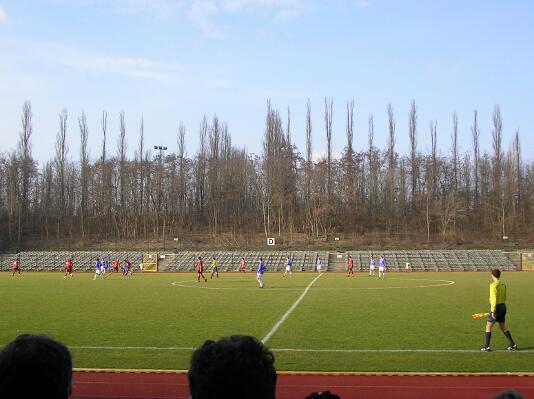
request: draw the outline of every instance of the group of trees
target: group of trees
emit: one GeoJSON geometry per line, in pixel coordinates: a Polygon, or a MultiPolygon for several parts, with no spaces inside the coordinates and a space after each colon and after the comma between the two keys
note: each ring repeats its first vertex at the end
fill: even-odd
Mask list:
{"type": "Polygon", "coordinates": [[[346,103],[345,148],[340,158],[332,155],[333,101],[324,100],[324,126],[312,126],[312,110],[309,101],[306,107],[306,146],[304,154],[299,153],[292,141],[290,112],[282,114],[268,103],[261,155],[252,155],[232,144],[228,126],[215,117],[209,121],[206,117],[200,122],[198,150],[194,156],[186,157],[186,127],[180,123],[177,133],[175,151],[159,149],[154,152],[145,143],[143,119],[139,124],[133,158],[128,157],[125,115],[120,113],[117,153],[109,153],[108,115],[104,110],[99,125],[89,129],[84,112],[78,117],[76,130],[69,123],[66,109],[60,115],[54,158],[40,166],[32,157],[31,140],[33,133],[31,103],[25,103],[22,110],[20,140],[17,149],[0,154],[0,239],[21,246],[27,240],[91,240],[96,237],[117,240],[161,239],[185,231],[201,231],[216,235],[223,233],[278,235],[301,233],[316,237],[342,232],[365,234],[372,232],[403,237],[417,237],[428,242],[469,234],[497,238],[503,235],[525,237],[533,232],[534,204],[534,164],[523,162],[518,131],[508,150],[502,144],[503,124],[500,107],[495,105],[492,124],[492,152],[480,153],[478,113],[474,111],[470,129],[472,149],[462,154],[458,148],[459,123],[456,114],[452,114],[451,139],[445,155],[438,150],[436,121],[430,122],[429,131],[431,151],[423,154],[418,148],[418,140],[423,130],[419,124],[416,104],[412,101],[406,138],[410,144],[408,154],[399,154],[395,148],[399,133],[392,105],[387,106],[387,149],[375,147],[375,129],[373,115],[368,118],[368,132],[354,132],[354,102],[346,103]],[[89,158],[88,139],[90,133],[103,138],[98,158],[89,158]],[[81,143],[79,155],[70,151],[67,139],[77,133],[81,143]],[[368,141],[367,150],[358,152],[352,147],[355,136],[368,141]],[[325,132],[325,140],[317,144],[312,141],[313,130],[325,132]],[[322,159],[313,159],[313,146],[327,151],[322,159]]]}

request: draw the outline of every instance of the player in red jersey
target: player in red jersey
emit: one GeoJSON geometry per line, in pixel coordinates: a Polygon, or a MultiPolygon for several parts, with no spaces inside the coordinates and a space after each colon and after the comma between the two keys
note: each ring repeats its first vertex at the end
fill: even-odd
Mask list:
{"type": "Polygon", "coordinates": [[[20,259],[18,256],[13,263],[12,266],[13,271],[12,276],[14,276],[16,272],[18,272],[20,276],[21,273],[20,268],[20,259]]]}
{"type": "Polygon", "coordinates": [[[115,259],[112,263],[113,268],[112,269],[113,272],[118,273],[119,271],[120,265],[120,261],[119,259],[115,259]]]}
{"type": "Polygon", "coordinates": [[[69,276],[73,277],[73,263],[72,259],[68,258],[67,258],[65,262],[65,268],[64,273],[65,273],[64,277],[65,279],[68,275],[69,276]]]}
{"type": "Polygon", "coordinates": [[[354,276],[354,261],[351,255],[349,255],[348,264],[348,272],[347,276],[348,278],[351,274],[353,278],[354,276]]]}
{"type": "Polygon", "coordinates": [[[207,278],[203,275],[203,262],[201,257],[199,255],[197,262],[197,282],[200,282],[201,277],[203,279],[204,279],[205,282],[207,282],[207,278]]]}
{"type": "Polygon", "coordinates": [[[246,269],[247,263],[245,257],[242,257],[241,264],[241,270],[244,274],[246,273],[246,269]]]}

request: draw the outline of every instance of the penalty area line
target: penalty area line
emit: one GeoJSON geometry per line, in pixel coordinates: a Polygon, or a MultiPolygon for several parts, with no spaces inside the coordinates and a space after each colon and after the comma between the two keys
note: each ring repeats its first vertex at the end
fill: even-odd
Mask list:
{"type": "Polygon", "coordinates": [[[310,283],[299,297],[286,312],[276,323],[272,328],[265,336],[261,341],[265,345],[272,337],[299,304],[313,285],[323,274],[321,273],[313,280],[310,283]]]}

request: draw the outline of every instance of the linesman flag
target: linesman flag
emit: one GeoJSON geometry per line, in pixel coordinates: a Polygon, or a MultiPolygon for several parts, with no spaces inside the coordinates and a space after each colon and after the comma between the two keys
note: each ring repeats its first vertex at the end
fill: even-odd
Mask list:
{"type": "Polygon", "coordinates": [[[474,320],[479,320],[488,316],[490,314],[488,313],[475,313],[471,315],[474,320]]]}

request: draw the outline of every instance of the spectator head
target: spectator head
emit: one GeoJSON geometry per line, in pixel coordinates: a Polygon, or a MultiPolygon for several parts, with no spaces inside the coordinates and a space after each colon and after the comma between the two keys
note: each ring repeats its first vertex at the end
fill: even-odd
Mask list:
{"type": "Polygon", "coordinates": [[[518,392],[514,390],[508,390],[506,391],[505,391],[494,397],[496,398],[493,399],[524,399],[524,397],[518,392]]]}
{"type": "Polygon", "coordinates": [[[262,257],[260,257],[260,262],[263,261],[262,257]]]}
{"type": "Polygon", "coordinates": [[[44,398],[65,399],[70,397],[72,386],[72,364],[70,352],[65,345],[46,336],[34,335],[20,335],[0,352],[0,398],[13,398],[18,397],[23,398],[40,397],[44,398]]]}
{"type": "Polygon", "coordinates": [[[259,341],[255,338],[250,336],[240,336],[237,335],[223,338],[218,341],[208,340],[192,354],[191,365],[188,374],[190,393],[192,399],[210,399],[223,398],[244,399],[248,398],[267,399],[274,399],[277,377],[274,365],[274,355],[259,341]]]}
{"type": "Polygon", "coordinates": [[[493,276],[498,279],[500,278],[501,272],[499,269],[492,269],[491,272],[492,276],[493,276]]]}

